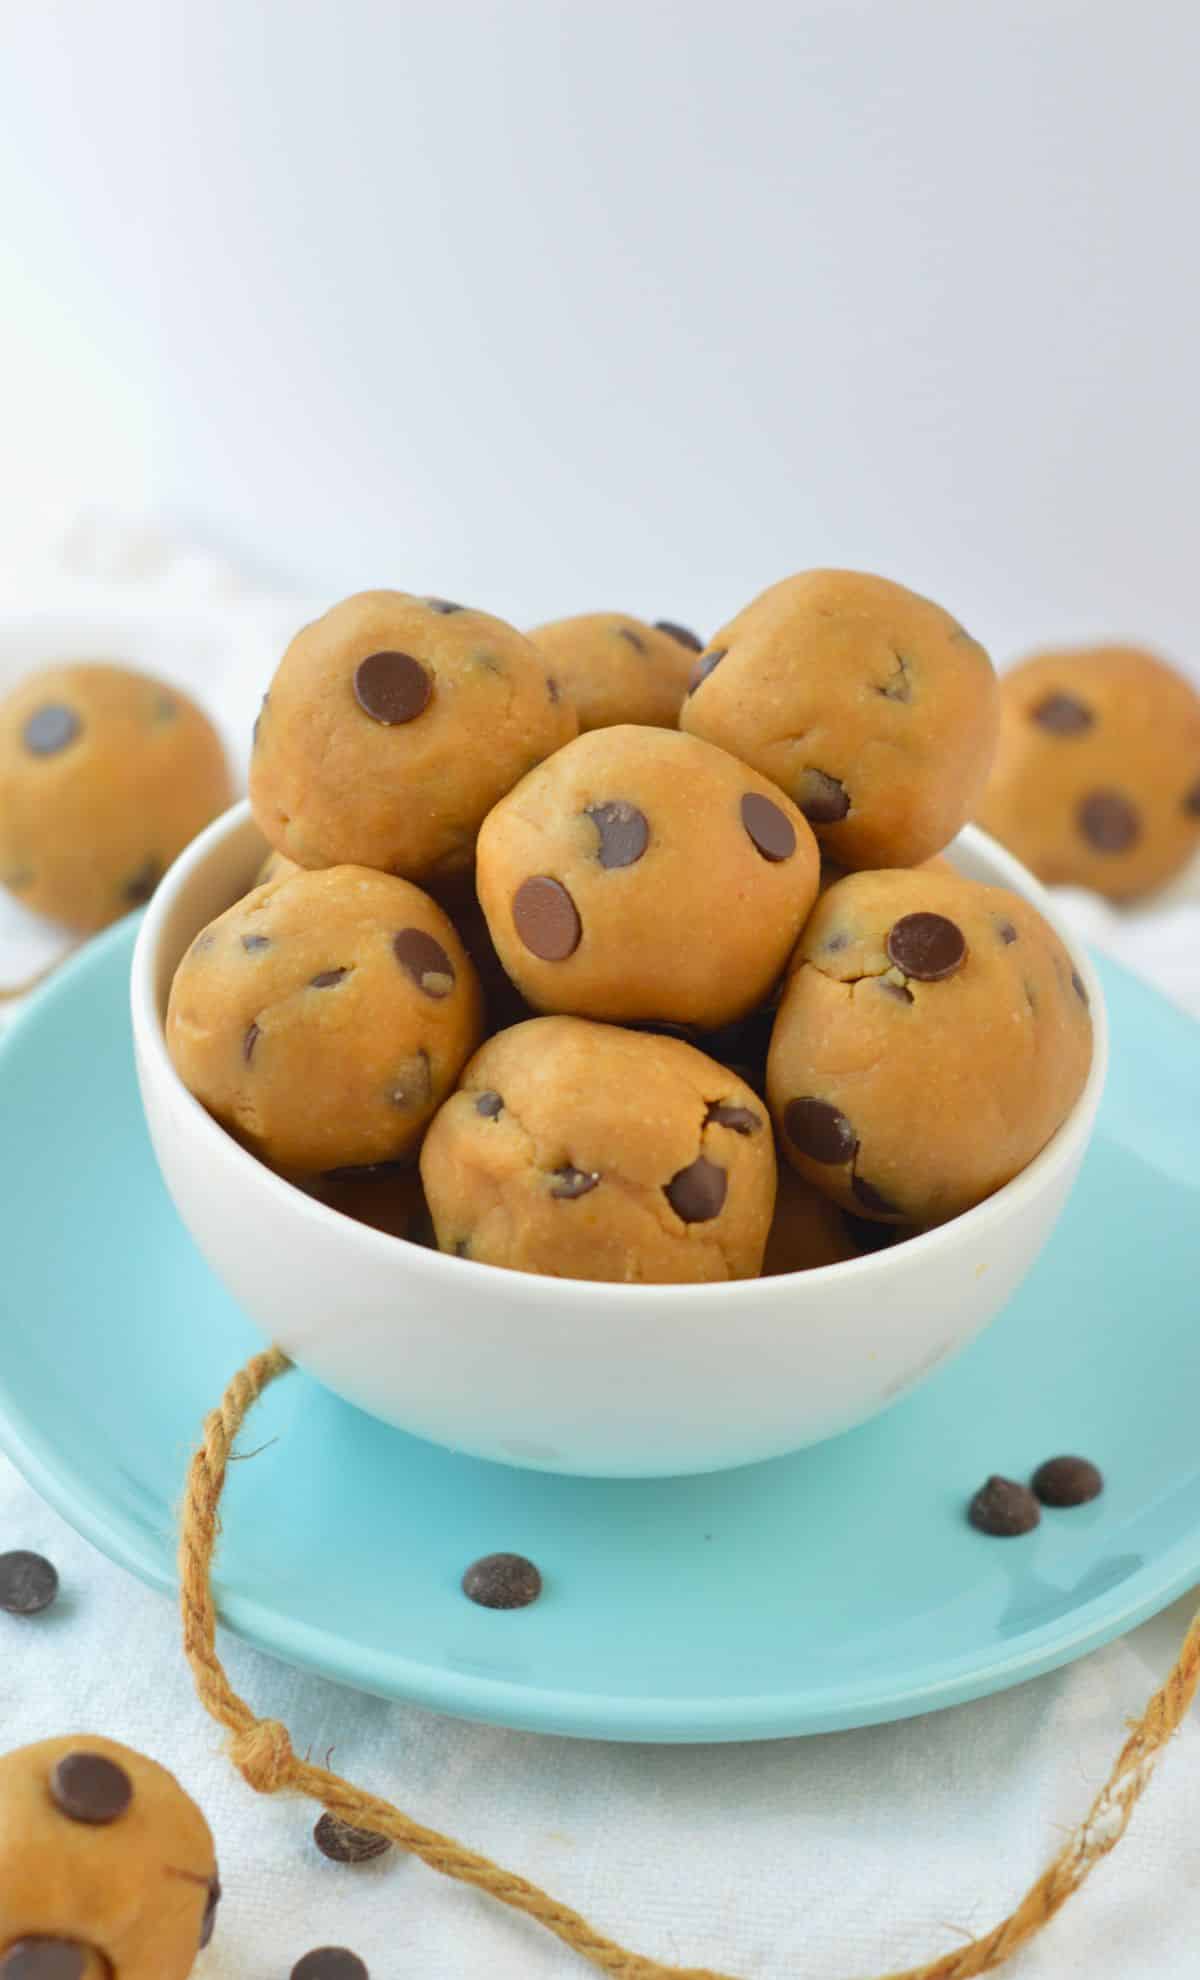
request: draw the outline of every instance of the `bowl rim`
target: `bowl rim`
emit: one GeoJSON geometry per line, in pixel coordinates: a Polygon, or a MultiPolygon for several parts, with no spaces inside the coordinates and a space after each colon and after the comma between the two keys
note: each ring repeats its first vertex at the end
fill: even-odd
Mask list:
{"type": "Polygon", "coordinates": [[[164,932],[177,904],[196,875],[226,843],[254,823],[249,800],[243,797],[212,822],[172,863],[144,913],[135,944],[130,973],[130,1000],[135,1047],[150,1077],[171,1087],[211,1160],[225,1164],[292,1216],[313,1220],[346,1246],[425,1278],[432,1294],[449,1282],[461,1291],[495,1289],[497,1271],[520,1283],[522,1295],[547,1306],[579,1302],[596,1307],[648,1297],[673,1305],[751,1300],[769,1304],[803,1289],[805,1298],[818,1297],[834,1273],[842,1285],[855,1273],[864,1286],[895,1271],[898,1260],[909,1270],[921,1260],[935,1267],[939,1257],[965,1244],[990,1221],[1017,1216],[1087,1147],[1103,1093],[1109,1058],[1109,1024],[1102,986],[1090,958],[1057,913],[1051,896],[1016,858],[975,824],[967,824],[945,852],[958,846],[986,860],[999,876],[988,884],[1007,886],[1035,906],[1055,930],[1084,982],[1092,1018],[1093,1051],[1087,1079],[1068,1116],[1027,1166],[978,1205],[895,1246],[792,1273],[695,1284],[564,1279],[453,1257],[351,1219],[288,1181],[235,1140],[185,1087],[170,1058],[156,993],[159,955],[164,932]]]}

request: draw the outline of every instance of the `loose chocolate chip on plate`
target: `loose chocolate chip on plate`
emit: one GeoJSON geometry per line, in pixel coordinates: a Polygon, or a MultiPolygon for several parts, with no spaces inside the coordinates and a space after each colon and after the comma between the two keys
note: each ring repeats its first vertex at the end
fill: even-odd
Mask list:
{"type": "Polygon", "coordinates": [[[694,694],[727,654],[728,648],[715,648],[701,654],[692,671],[689,681],[688,694],[694,694]]]}
{"type": "Polygon", "coordinates": [[[1141,836],[1140,816],[1135,806],[1119,792],[1102,790],[1091,792],[1080,800],[1076,815],[1078,827],[1083,836],[1096,851],[1107,854],[1121,853],[1133,846],[1141,836]]]}
{"type": "Polygon", "coordinates": [[[123,1767],[104,1755],[80,1748],[59,1758],[50,1776],[50,1792],[58,1808],[71,1819],[89,1825],[107,1825],[119,1819],[132,1804],[133,1784],[123,1767]]]}
{"type": "Polygon", "coordinates": [[[258,1039],[261,1034],[259,1025],[255,1022],[251,1022],[243,1036],[242,1047],[243,1059],[247,1064],[251,1061],[258,1039]]]}
{"type": "Polygon", "coordinates": [[[851,1191],[864,1209],[882,1216],[897,1216],[901,1214],[898,1206],[889,1199],[871,1183],[855,1173],[851,1179],[851,1191]]]}
{"type": "Polygon", "coordinates": [[[440,598],[430,597],[425,600],[429,609],[436,613],[444,615],[451,615],[459,612],[464,609],[460,604],[440,598]]]}
{"type": "Polygon", "coordinates": [[[798,807],[811,824],[830,824],[838,822],[846,816],[850,808],[850,798],[841,781],[818,769],[805,769],[798,779],[793,796],[798,807]]]}
{"type": "Polygon", "coordinates": [[[383,725],[400,725],[412,721],[424,711],[433,694],[433,682],[427,669],[413,656],[403,652],[381,651],[368,656],[359,663],[354,675],[354,692],[360,706],[369,717],[383,725]]]}
{"type": "Polygon", "coordinates": [[[1200,817],[1200,778],[1184,797],[1183,806],[1186,813],[1192,816],[1200,817]]]}
{"type": "Polygon", "coordinates": [[[1031,1491],[1020,1483],[993,1474],[970,1500],[967,1510],[968,1521],[979,1531],[993,1537],[1016,1537],[1032,1531],[1040,1522],[1040,1509],[1031,1491]]]}
{"type": "Polygon", "coordinates": [[[698,653],[703,650],[703,642],[688,628],[676,622],[661,619],[654,622],[655,628],[669,636],[689,650],[698,653]]]}
{"type": "Polygon", "coordinates": [[[553,1172],[555,1185],[549,1190],[552,1197],[568,1200],[576,1199],[589,1193],[598,1185],[600,1178],[599,1172],[585,1172],[568,1164],[553,1172]]]}
{"type": "Polygon", "coordinates": [[[42,1612],[55,1601],[59,1587],[59,1577],[52,1563],[36,1552],[16,1550],[0,1554],[0,1610],[13,1615],[28,1616],[42,1612]]]}
{"type": "Polygon", "coordinates": [[[331,1861],[342,1863],[360,1863],[376,1859],[388,1851],[392,1845],[386,1836],[348,1824],[329,1811],[325,1811],[318,1819],[313,1829],[313,1839],[319,1851],[331,1861]]]}
{"type": "Polygon", "coordinates": [[[0,1956],[0,1980],[81,1980],[88,1966],[88,1949],[76,1942],[57,1938],[25,1938],[11,1944],[0,1956]]]}
{"type": "Polygon", "coordinates": [[[151,898],[162,876],[162,864],[152,856],[127,882],[123,890],[123,898],[132,905],[142,905],[151,898]]]}
{"type": "Polygon", "coordinates": [[[1053,734],[1061,736],[1082,734],[1091,728],[1095,721],[1094,713],[1087,705],[1074,696],[1066,693],[1056,692],[1048,695],[1031,710],[1032,719],[1042,728],[1053,734]]]}
{"type": "Polygon", "coordinates": [[[527,1606],[536,1600],[542,1591],[542,1577],[535,1563],[518,1554],[501,1552],[482,1557],[473,1563],[464,1573],[461,1584],[464,1592],[471,1600],[484,1607],[501,1610],[515,1609],[527,1606]]]}
{"type": "Polygon", "coordinates": [[[632,629],[620,626],[617,630],[619,636],[623,638],[639,652],[644,654],[646,650],[645,643],[640,634],[632,629]]]}
{"type": "Polygon", "coordinates": [[[675,1174],[663,1190],[677,1216],[686,1224],[710,1221],[720,1214],[727,1195],[727,1178],[725,1170],[701,1156],[675,1174]]]}
{"type": "Polygon", "coordinates": [[[1010,945],[1018,941],[1018,932],[1014,925],[1008,919],[1002,919],[996,922],[997,933],[1004,945],[1010,945]]]}
{"type": "Polygon", "coordinates": [[[304,1955],[292,1968],[289,1980],[369,1980],[369,1971],[364,1961],[352,1951],[343,1947],[326,1946],[313,1949],[304,1955]]]}
{"type": "Polygon", "coordinates": [[[23,733],[24,745],[30,753],[41,756],[56,754],[69,745],[82,731],[81,717],[72,708],[59,704],[47,704],[37,710],[27,719],[23,733]]]}
{"type": "Polygon", "coordinates": [[[423,930],[411,927],[397,933],[393,939],[393,951],[398,963],[425,994],[436,1000],[443,998],[453,990],[457,978],[452,960],[440,942],[423,930]]]}
{"type": "Polygon", "coordinates": [[[789,1101],[784,1111],[784,1128],[789,1139],[799,1152],[820,1163],[834,1165],[850,1161],[857,1147],[857,1136],[848,1118],[833,1105],[813,1096],[802,1096],[789,1101]]]}
{"type": "Polygon", "coordinates": [[[602,867],[610,869],[627,867],[637,862],[643,855],[648,844],[649,830],[645,816],[639,808],[624,800],[615,800],[588,807],[585,815],[591,820],[599,836],[598,859],[602,867]]]}
{"type": "Polygon", "coordinates": [[[348,969],[344,967],[338,967],[320,972],[310,980],[309,987],[322,990],[333,987],[340,983],[348,973],[348,969]]]}
{"type": "Polygon", "coordinates": [[[949,918],[933,912],[915,912],[903,917],[892,926],[885,941],[889,960],[907,976],[920,981],[939,981],[955,973],[967,958],[967,944],[961,929],[949,918]]]}
{"type": "Polygon", "coordinates": [[[574,901],[565,886],[549,876],[534,876],[522,882],[513,897],[512,912],[516,931],[525,947],[541,960],[560,961],[570,956],[578,946],[582,933],[581,923],[574,901]]]}
{"type": "Polygon", "coordinates": [[[501,1096],[497,1091],[489,1090],[479,1094],[475,1101],[475,1112],[484,1118],[493,1119],[499,1116],[503,1110],[503,1101],[501,1096]]]}
{"type": "Polygon", "coordinates": [[[722,1126],[744,1136],[748,1136],[758,1131],[762,1124],[760,1117],[749,1108],[729,1103],[711,1103],[708,1108],[705,1123],[722,1126]]]}
{"type": "Polygon", "coordinates": [[[242,937],[242,948],[249,953],[260,952],[270,946],[270,938],[260,934],[250,934],[242,937]]]}
{"type": "Polygon", "coordinates": [[[203,1950],[211,1941],[215,1927],[218,1909],[222,1893],[219,1877],[215,1873],[208,1881],[208,1885],[205,1908],[202,1918],[198,1949],[203,1950]]]}
{"type": "Polygon", "coordinates": [[[789,858],[795,852],[796,840],[795,829],[785,813],[772,801],[759,793],[749,792],[743,795],[740,806],[742,824],[757,851],[770,863],[779,863],[789,858]]]}
{"type": "Polygon", "coordinates": [[[1031,1482],[1033,1492],[1043,1505],[1059,1508],[1075,1507],[1095,1499],[1103,1491],[1103,1477],[1098,1467],[1087,1459],[1069,1455],[1061,1455],[1046,1461],[1037,1468],[1031,1482]]]}

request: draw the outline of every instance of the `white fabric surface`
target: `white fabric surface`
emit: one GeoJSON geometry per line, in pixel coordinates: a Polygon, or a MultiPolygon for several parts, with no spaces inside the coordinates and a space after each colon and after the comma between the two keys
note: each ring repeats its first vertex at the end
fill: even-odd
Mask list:
{"type": "MultiPolygon", "coordinates": [[[[1131,1716],[1171,1665],[1195,1597],[1069,1669],[975,1704],[891,1727],[755,1746],[692,1749],[607,1746],[466,1726],[301,1676],[227,1638],[224,1645],[234,1680],[258,1710],[284,1719],[301,1750],[333,1748],[338,1769],[547,1887],[626,1943],[661,1959],[714,1967],[753,1980],[857,1980],[929,1957],[994,1922],[1034,1877],[1101,1782],[1131,1716]]],[[[586,1970],[555,1941],[476,1894],[396,1857],[352,1870],[325,1863],[308,1841],[315,1810],[294,1800],[256,1798],[223,1760],[218,1732],[195,1701],[179,1649],[174,1610],[80,1541],[0,1457],[0,1548],[37,1548],[58,1563],[64,1588],[57,1607],[35,1621],[0,1617],[0,1739],[5,1747],[72,1729],[103,1731],[163,1758],[202,1802],[217,1836],[226,1893],[213,1946],[197,1967],[198,1980],[280,1980],[310,1945],[341,1942],[358,1950],[376,1980],[425,1975],[555,1980],[586,1970]]],[[[0,688],[28,665],[68,652],[126,654],[195,688],[243,738],[279,644],[304,615],[304,604],[246,594],[222,567],[141,531],[73,524],[39,560],[0,574],[0,688]]],[[[1123,1845],[1014,1969],[1025,1980],[1194,1980],[1200,1932],[1200,1722],[1195,1714],[1164,1761],[1123,1845]]],[[[1088,895],[1064,900],[1078,926],[1200,1015],[1200,902],[1194,877],[1152,911],[1118,917],[1088,895]]],[[[9,981],[53,952],[54,940],[9,908],[0,922],[0,980],[9,981]]]]}

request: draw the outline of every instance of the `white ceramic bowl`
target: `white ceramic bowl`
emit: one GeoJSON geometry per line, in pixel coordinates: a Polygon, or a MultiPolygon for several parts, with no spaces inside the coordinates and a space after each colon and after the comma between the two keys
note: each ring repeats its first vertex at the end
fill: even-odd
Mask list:
{"type": "MultiPolygon", "coordinates": [[[[247,888],[265,848],[243,803],[214,823],[177,861],[155,894],[138,937],[132,972],[133,1029],[141,1090],[154,1147],[176,1205],[203,1254],[252,1321],[320,1382],[377,1417],[453,1448],[524,1467],[592,1475],[641,1476],[715,1470],[771,1457],[834,1435],[874,1415],[909,1390],[999,1314],[1040,1252],[1067,1198],[1091,1135],[1104,1082],[1109,1037],[1101,989],[1086,954],[1060,929],[1091,998],[1096,1048],[1087,1086],[1060,1132],[1023,1173],[972,1212],[894,1248],[802,1274],[729,1284],[632,1286],[538,1278],[441,1255],[358,1224],[296,1190],[252,1157],[213,1121],[179,1081],[164,1047],[163,1017],[174,968],[198,930],[247,888]]],[[[970,876],[1016,889],[1054,920],[1052,904],[1024,869],[977,829],[967,828],[953,847],[954,862],[970,876]]]]}

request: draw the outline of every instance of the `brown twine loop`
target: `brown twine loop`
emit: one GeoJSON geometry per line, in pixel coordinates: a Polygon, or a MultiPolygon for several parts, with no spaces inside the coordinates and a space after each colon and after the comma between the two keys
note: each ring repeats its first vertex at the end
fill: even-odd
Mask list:
{"type": "MultiPolygon", "coordinates": [[[[614,1980],[735,1980],[706,1968],[680,1968],[628,1951],[543,1890],[457,1842],[422,1826],[392,1804],[295,1755],[287,1730],[276,1720],[260,1720],[233,1690],[215,1650],[216,1611],[211,1586],[212,1557],[219,1526],[218,1508],[234,1440],[248,1412],[267,1386],[292,1365],[275,1347],[255,1357],[236,1375],[204,1426],[203,1441],[190,1466],[181,1521],[180,1569],[184,1643],[200,1699],[212,1716],[231,1733],[230,1756],[250,1785],[263,1794],[289,1789],[309,1796],[351,1826],[382,1834],[441,1874],[475,1886],[537,1922],[614,1980]]],[[[985,1934],[917,1967],[883,1976],[879,1980],[966,1980],[999,1967],[1044,1927],[1120,1840],[1163,1748],[1183,1721],[1200,1681],[1200,1613],[1188,1630],[1177,1662],[1137,1720],[1086,1816],[1010,1914],[985,1934]]]]}

